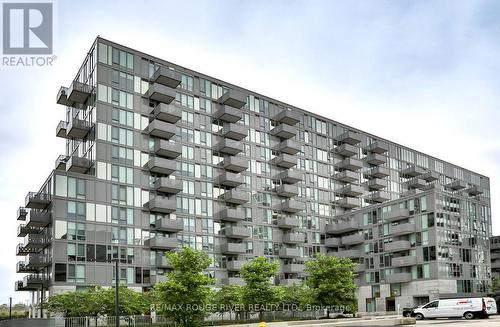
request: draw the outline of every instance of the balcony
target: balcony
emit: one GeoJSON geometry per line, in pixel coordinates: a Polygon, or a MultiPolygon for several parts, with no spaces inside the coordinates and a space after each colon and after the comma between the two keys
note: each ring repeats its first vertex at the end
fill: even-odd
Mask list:
{"type": "Polygon", "coordinates": [[[337,252],[328,252],[327,255],[333,256],[337,258],[343,258],[343,257],[355,259],[353,258],[359,258],[363,256],[362,252],[358,249],[349,249],[347,250],[340,250],[337,252]]]}
{"type": "Polygon", "coordinates": [[[58,124],[56,128],[56,136],[59,137],[63,138],[67,138],[67,124],[66,122],[61,120],[58,124]]]}
{"type": "Polygon", "coordinates": [[[59,155],[55,162],[55,169],[57,170],[61,170],[66,171],[66,165],[69,158],[69,156],[63,155],[59,155]]]}
{"type": "Polygon", "coordinates": [[[232,172],[239,173],[248,169],[248,161],[245,157],[226,156],[222,162],[222,167],[227,170],[232,172]]]}
{"type": "Polygon", "coordinates": [[[425,180],[417,177],[410,179],[407,183],[408,188],[411,189],[421,189],[421,190],[425,188],[427,184],[425,180]]]}
{"type": "Polygon", "coordinates": [[[339,247],[341,244],[341,239],[337,237],[330,237],[325,239],[325,244],[324,242],[325,247],[339,247]]]}
{"type": "Polygon", "coordinates": [[[176,219],[162,218],[155,221],[155,228],[157,231],[173,233],[179,232],[183,230],[184,229],[183,220],[181,219],[176,219]]]}
{"type": "Polygon", "coordinates": [[[381,203],[387,201],[391,199],[390,194],[387,192],[382,191],[378,191],[370,194],[365,198],[365,201],[371,203],[381,203]]]}
{"type": "Polygon", "coordinates": [[[67,94],[67,101],[71,102],[72,103],[85,104],[91,93],[91,87],[88,85],[77,81],[73,81],[68,89],[67,94]]]}
{"type": "Polygon", "coordinates": [[[280,285],[290,286],[293,285],[298,285],[302,284],[303,281],[301,279],[297,278],[286,278],[284,279],[280,279],[279,281],[280,285]]]}
{"type": "Polygon", "coordinates": [[[230,123],[225,123],[224,122],[223,127],[221,132],[224,137],[239,141],[243,140],[247,135],[248,133],[248,128],[242,125],[230,123]]]}
{"type": "Polygon", "coordinates": [[[389,284],[397,283],[401,283],[410,282],[412,279],[411,273],[406,272],[402,272],[400,273],[386,274],[385,279],[386,283],[391,283],[389,284]]]}
{"type": "Polygon", "coordinates": [[[390,243],[386,243],[384,247],[385,252],[397,252],[406,251],[411,249],[411,245],[409,241],[405,240],[397,240],[399,241],[394,241],[390,243]]]}
{"type": "Polygon", "coordinates": [[[241,243],[225,242],[220,245],[221,251],[222,254],[229,255],[234,255],[247,253],[246,252],[245,244],[241,243]]]}
{"type": "Polygon", "coordinates": [[[277,219],[277,225],[279,228],[286,229],[290,229],[294,228],[299,227],[299,222],[298,218],[292,217],[281,217],[277,219]]]}
{"type": "Polygon", "coordinates": [[[181,74],[177,72],[166,67],[159,67],[154,73],[152,77],[152,81],[171,88],[174,89],[181,83],[181,74]]]}
{"type": "Polygon", "coordinates": [[[25,207],[20,207],[17,212],[17,220],[24,221],[26,218],[26,216],[28,212],[25,207]]]}
{"type": "Polygon", "coordinates": [[[344,182],[349,183],[355,182],[359,180],[359,174],[356,172],[346,170],[335,174],[333,177],[335,180],[344,182]]]}
{"type": "Polygon", "coordinates": [[[220,106],[218,110],[214,112],[214,117],[218,120],[225,122],[232,123],[234,123],[242,119],[242,112],[239,110],[229,106],[223,105],[224,106],[220,106]]]}
{"type": "MultiPolygon", "coordinates": [[[[16,247],[16,255],[19,256],[24,256],[32,252],[32,250],[26,247],[25,247],[23,243],[19,243],[16,247]]],[[[37,250],[35,253],[38,252],[37,250]]]]}
{"type": "Polygon", "coordinates": [[[340,135],[339,135],[334,139],[340,144],[344,144],[344,143],[352,145],[355,145],[361,142],[361,135],[357,133],[351,131],[347,131],[340,135]]]}
{"type": "Polygon", "coordinates": [[[302,174],[301,172],[297,170],[287,170],[283,171],[277,175],[277,179],[281,180],[284,183],[290,184],[294,184],[302,180],[302,174]]]}
{"type": "Polygon", "coordinates": [[[50,241],[44,234],[27,234],[24,238],[24,242],[22,246],[23,246],[27,253],[36,253],[43,249],[44,248],[49,245],[50,241]]]}
{"type": "Polygon", "coordinates": [[[428,182],[431,182],[439,179],[439,174],[437,172],[431,171],[429,171],[422,175],[420,175],[420,179],[421,178],[428,182]]]}
{"type": "Polygon", "coordinates": [[[239,190],[233,189],[232,190],[228,190],[223,194],[218,197],[222,199],[227,203],[229,203],[239,205],[243,204],[247,202],[248,202],[248,193],[239,190]]]}
{"type": "Polygon", "coordinates": [[[80,173],[84,174],[85,173],[92,167],[93,163],[92,161],[86,158],[74,155],[69,157],[66,163],[66,170],[72,172],[80,173]]]}
{"type": "Polygon", "coordinates": [[[236,173],[225,171],[224,171],[215,178],[215,184],[217,184],[229,187],[236,187],[242,184],[244,184],[244,180],[242,175],[236,173]]]}
{"type": "Polygon", "coordinates": [[[182,191],[183,189],[183,184],[182,180],[176,179],[172,179],[165,177],[161,177],[154,182],[154,188],[156,192],[164,193],[169,194],[176,194],[182,191]]]}
{"type": "Polygon", "coordinates": [[[38,270],[38,269],[33,267],[27,266],[26,262],[24,261],[18,261],[16,265],[16,273],[20,273],[37,272],[38,270]]]}
{"type": "Polygon", "coordinates": [[[403,267],[412,266],[417,264],[417,257],[413,256],[404,256],[400,257],[393,257],[391,261],[391,265],[394,267],[403,267]]]}
{"type": "Polygon", "coordinates": [[[284,109],[272,119],[278,122],[287,124],[293,126],[300,122],[300,114],[299,112],[287,109],[284,109]]]}
{"type": "Polygon", "coordinates": [[[345,143],[335,148],[335,153],[345,157],[350,157],[355,155],[358,154],[359,150],[359,148],[353,145],[352,145],[345,143]]]}
{"type": "Polygon", "coordinates": [[[296,213],[304,210],[305,208],[305,204],[301,202],[299,202],[295,200],[286,200],[280,204],[279,209],[282,211],[290,213],[296,213]]]}
{"type": "Polygon", "coordinates": [[[243,221],[245,218],[243,211],[239,209],[227,208],[225,208],[220,211],[218,215],[220,220],[232,222],[236,222],[243,221]]]}
{"type": "Polygon", "coordinates": [[[460,180],[456,180],[446,185],[448,188],[455,191],[464,189],[466,188],[466,184],[464,181],[460,180]]]}
{"type": "MultiPolygon", "coordinates": [[[[48,206],[51,202],[53,197],[49,194],[41,192],[29,192],[26,197],[25,200],[25,206],[26,208],[35,209],[43,209],[48,206]]],[[[18,214],[23,212],[20,210],[21,212],[18,211],[18,214]]],[[[19,221],[19,217],[18,215],[18,219],[19,221]]]]}
{"type": "Polygon", "coordinates": [[[416,231],[416,228],[414,224],[408,223],[404,223],[393,226],[392,227],[392,235],[395,236],[405,235],[413,233],[416,231]]]}
{"type": "Polygon", "coordinates": [[[150,172],[161,175],[166,175],[166,176],[170,175],[176,171],[176,162],[172,160],[165,159],[160,157],[151,157],[144,167],[145,168],[149,170],[150,172]]]}
{"type": "Polygon", "coordinates": [[[171,104],[167,104],[163,103],[160,102],[155,105],[154,109],[150,113],[153,117],[155,119],[167,122],[168,123],[174,124],[178,122],[182,117],[182,113],[181,109],[171,104]]]}
{"type": "Polygon", "coordinates": [[[366,172],[365,171],[365,175],[366,175],[373,178],[384,178],[390,175],[389,169],[385,167],[384,167],[376,166],[378,167],[373,167],[366,172]]]}
{"type": "Polygon", "coordinates": [[[269,132],[273,135],[278,137],[282,139],[289,139],[294,137],[297,133],[297,128],[293,126],[288,125],[288,124],[281,123],[275,127],[269,132]]]}
{"type": "Polygon", "coordinates": [[[283,153],[273,159],[273,163],[280,167],[286,168],[288,169],[293,167],[296,166],[297,160],[298,159],[294,156],[289,154],[283,153]]]}
{"type": "Polygon", "coordinates": [[[366,184],[370,190],[380,190],[386,188],[387,188],[387,181],[383,179],[378,178],[374,178],[366,182],[366,184]]]}
{"type": "Polygon", "coordinates": [[[51,213],[49,212],[44,212],[40,211],[30,210],[26,217],[26,226],[30,228],[35,227],[45,227],[49,225],[51,221],[51,213]]]}
{"type": "Polygon", "coordinates": [[[173,124],[169,123],[156,119],[155,119],[146,127],[145,132],[150,136],[157,137],[163,139],[168,140],[173,137],[176,133],[176,126],[173,124]]]}
{"type": "Polygon", "coordinates": [[[167,280],[167,276],[162,274],[156,274],[158,275],[154,275],[150,276],[150,280],[152,285],[156,284],[157,283],[166,282],[167,280]]]}
{"type": "Polygon", "coordinates": [[[169,261],[166,256],[162,253],[157,253],[156,258],[156,267],[164,269],[169,269],[173,268],[172,264],[169,261]]]}
{"type": "Polygon", "coordinates": [[[384,216],[385,220],[391,222],[409,218],[409,213],[408,209],[407,209],[396,207],[397,208],[392,208],[391,211],[387,212],[385,212],[384,216]]]}
{"type": "Polygon", "coordinates": [[[360,226],[359,222],[357,220],[351,219],[352,220],[344,221],[340,221],[336,223],[331,224],[327,224],[325,227],[325,233],[328,234],[337,235],[352,232],[361,229],[360,226]]]}
{"type": "Polygon", "coordinates": [[[364,191],[363,187],[357,185],[351,184],[350,184],[335,190],[336,193],[341,194],[346,196],[350,196],[355,197],[360,195],[364,193],[364,191]]]}
{"type": "Polygon", "coordinates": [[[51,257],[45,254],[39,254],[31,253],[26,256],[26,260],[25,263],[26,267],[38,269],[49,266],[51,263],[51,257]]]}
{"type": "Polygon", "coordinates": [[[293,248],[282,247],[279,251],[279,257],[282,258],[295,258],[300,256],[299,249],[297,248],[293,248]]]}
{"type": "Polygon", "coordinates": [[[293,155],[297,154],[300,150],[300,144],[295,141],[294,141],[290,139],[280,142],[276,148],[277,151],[288,154],[293,155]]]}
{"type": "Polygon", "coordinates": [[[300,233],[296,233],[286,232],[288,233],[284,233],[282,239],[282,243],[289,244],[293,244],[304,243],[305,239],[305,238],[304,234],[300,233]]]}
{"type": "Polygon", "coordinates": [[[162,103],[169,104],[174,100],[175,100],[176,94],[176,93],[175,89],[173,89],[158,83],[154,83],[149,86],[149,88],[145,95],[145,97],[150,99],[150,100],[162,103]]]}
{"type": "Polygon", "coordinates": [[[483,192],[480,188],[479,186],[475,185],[467,189],[466,192],[471,196],[476,196],[482,194],[483,192]]]}
{"type": "Polygon", "coordinates": [[[17,236],[19,237],[23,237],[27,235],[28,234],[36,234],[40,233],[41,229],[42,228],[36,227],[29,227],[24,224],[20,224],[17,229],[17,236]]]}
{"type": "Polygon", "coordinates": [[[154,198],[149,201],[144,205],[145,209],[147,209],[152,212],[167,213],[171,213],[175,211],[176,211],[176,202],[175,198],[168,198],[159,196],[155,196],[154,198]]]}
{"type": "Polygon", "coordinates": [[[292,263],[290,264],[284,264],[282,267],[282,272],[285,273],[303,273],[305,269],[305,265],[303,264],[292,263]]]}
{"type": "Polygon", "coordinates": [[[347,158],[342,161],[338,163],[338,167],[343,169],[352,171],[356,171],[363,167],[363,163],[360,160],[351,158],[347,158]]]}
{"type": "Polygon", "coordinates": [[[62,105],[68,106],[72,106],[73,104],[73,102],[69,101],[67,97],[68,95],[68,88],[64,87],[61,86],[58,92],[56,99],[56,103],[62,105]]]}
{"type": "Polygon", "coordinates": [[[243,151],[243,144],[237,141],[230,139],[224,138],[217,143],[214,148],[215,151],[220,153],[232,155],[235,155],[243,151]]]}
{"type": "Polygon", "coordinates": [[[275,189],[277,193],[279,196],[284,197],[290,198],[298,195],[298,186],[294,185],[293,185],[284,184],[279,186],[275,189]]]}
{"type": "Polygon", "coordinates": [[[166,157],[164,158],[174,159],[178,157],[182,154],[182,148],[181,144],[177,143],[170,142],[165,140],[156,140],[154,147],[154,152],[157,156],[166,157]]]}
{"type": "Polygon", "coordinates": [[[368,152],[380,154],[386,153],[388,150],[388,145],[385,143],[380,141],[376,141],[370,144],[366,147],[363,149],[366,150],[368,152]]]}
{"type": "Polygon", "coordinates": [[[230,226],[225,228],[224,229],[224,235],[228,238],[238,239],[242,239],[249,238],[250,236],[250,231],[247,227],[235,226],[230,226]]]}
{"type": "Polygon", "coordinates": [[[235,90],[227,90],[218,100],[219,103],[239,109],[243,107],[246,103],[247,96],[242,92],[235,90]]]}
{"type": "Polygon", "coordinates": [[[144,246],[152,248],[150,249],[165,250],[172,250],[176,248],[177,248],[178,242],[177,238],[161,236],[155,236],[153,237],[148,239],[144,241],[144,246]]]}
{"type": "Polygon", "coordinates": [[[386,163],[386,157],[383,155],[375,153],[371,153],[366,156],[366,157],[365,161],[371,165],[378,166],[383,164],[386,163]]]}
{"type": "Polygon", "coordinates": [[[226,269],[230,271],[237,271],[241,270],[242,267],[245,263],[245,261],[241,260],[233,260],[231,261],[227,261],[226,265],[226,269]]]}
{"type": "Polygon", "coordinates": [[[243,278],[239,277],[230,277],[226,278],[222,278],[221,280],[221,284],[225,285],[240,286],[244,286],[245,284],[243,278]]]}
{"type": "Polygon", "coordinates": [[[354,235],[350,235],[344,236],[341,238],[341,241],[342,245],[348,245],[361,244],[365,242],[364,235],[362,234],[352,234],[354,235]]]}
{"type": "Polygon", "coordinates": [[[81,140],[85,138],[90,131],[92,127],[92,124],[84,120],[82,120],[77,118],[73,118],[67,123],[66,128],[66,137],[81,140]]]}
{"type": "Polygon", "coordinates": [[[414,177],[422,175],[426,173],[426,170],[417,166],[413,165],[408,166],[410,167],[405,168],[400,171],[400,175],[405,178],[414,177]]]}
{"type": "Polygon", "coordinates": [[[26,289],[36,290],[41,288],[43,284],[44,287],[45,286],[49,283],[48,282],[47,278],[41,275],[35,274],[30,274],[32,275],[25,276],[23,279],[23,288],[26,289]]]}
{"type": "Polygon", "coordinates": [[[357,198],[353,198],[347,197],[335,201],[335,204],[343,208],[347,209],[351,209],[356,208],[360,206],[359,199],[357,198]]]}

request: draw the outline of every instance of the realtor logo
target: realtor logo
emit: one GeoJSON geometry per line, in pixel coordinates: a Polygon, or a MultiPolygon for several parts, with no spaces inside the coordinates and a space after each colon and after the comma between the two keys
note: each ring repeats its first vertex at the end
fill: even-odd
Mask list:
{"type": "Polygon", "coordinates": [[[53,51],[53,3],[16,3],[2,3],[3,55],[50,55],[53,51]]]}

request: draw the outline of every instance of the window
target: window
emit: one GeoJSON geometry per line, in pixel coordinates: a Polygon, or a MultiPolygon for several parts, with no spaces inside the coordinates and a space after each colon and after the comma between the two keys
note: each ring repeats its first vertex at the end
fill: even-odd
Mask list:
{"type": "Polygon", "coordinates": [[[58,239],[67,239],[67,223],[66,221],[56,220],[55,223],[55,238],[58,239]]]}
{"type": "Polygon", "coordinates": [[[401,284],[397,283],[399,284],[390,284],[390,289],[391,297],[394,297],[401,296],[401,284]]]}
{"type": "Polygon", "coordinates": [[[123,147],[114,145],[112,145],[111,150],[111,161],[124,164],[133,165],[134,161],[134,157],[133,150],[128,148],[123,147]]]}
{"type": "Polygon", "coordinates": [[[133,110],[133,93],[123,91],[100,84],[98,84],[97,91],[97,100],[108,103],[126,108],[133,110]]]}
{"type": "Polygon", "coordinates": [[[85,180],[71,177],[68,177],[68,184],[67,182],[68,189],[67,193],[68,197],[72,198],[85,199],[85,180]]]}
{"type": "Polygon", "coordinates": [[[185,75],[181,75],[181,80],[180,89],[186,90],[192,92],[193,90],[193,77],[185,75]]]}
{"type": "Polygon", "coordinates": [[[117,182],[131,184],[133,184],[133,170],[132,168],[115,165],[111,165],[111,180],[117,182]]]}
{"type": "Polygon", "coordinates": [[[133,112],[128,111],[116,108],[112,108],[112,122],[118,124],[125,125],[130,127],[134,127],[134,116],[133,112]]]}
{"type": "Polygon", "coordinates": [[[111,142],[116,143],[122,145],[133,146],[133,131],[113,126],[112,125],[111,132],[111,142]]]}
{"type": "Polygon", "coordinates": [[[128,69],[133,69],[134,65],[134,58],[132,54],[112,47],[103,43],[99,43],[98,50],[98,58],[99,62],[110,65],[118,65],[128,69]]]}
{"type": "Polygon", "coordinates": [[[422,307],[426,309],[429,308],[437,308],[439,303],[439,301],[434,301],[424,306],[422,307]]]}
{"type": "Polygon", "coordinates": [[[111,209],[111,222],[117,224],[126,224],[133,225],[134,221],[134,214],[133,209],[122,208],[114,206],[111,209]]]}
{"type": "Polygon", "coordinates": [[[85,249],[85,245],[83,244],[68,243],[67,246],[67,253],[68,261],[85,261],[85,253],[86,253],[85,249]]]}
{"type": "Polygon", "coordinates": [[[66,282],[67,265],[66,264],[56,263],[55,266],[55,281],[66,282]]]}
{"type": "Polygon", "coordinates": [[[85,281],[85,265],[81,265],[69,264],[68,267],[68,276],[67,281],[72,282],[80,283],[84,283],[85,281]]]}
{"type": "Polygon", "coordinates": [[[84,240],[86,239],[85,234],[85,224],[81,223],[68,222],[67,225],[67,236],[68,240],[84,240]]]}
{"type": "Polygon", "coordinates": [[[86,203],[81,202],[69,201],[67,203],[67,218],[72,219],[77,219],[84,220],[86,217],[86,203]]]}
{"type": "Polygon", "coordinates": [[[124,205],[128,205],[132,206],[133,204],[133,187],[130,187],[118,185],[111,185],[111,187],[112,203],[124,205]]]}

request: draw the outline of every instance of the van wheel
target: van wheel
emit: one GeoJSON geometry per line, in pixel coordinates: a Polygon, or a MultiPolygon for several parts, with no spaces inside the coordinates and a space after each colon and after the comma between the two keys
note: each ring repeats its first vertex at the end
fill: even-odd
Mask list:
{"type": "Polygon", "coordinates": [[[423,320],[424,318],[423,314],[419,313],[418,312],[415,316],[415,319],[418,320],[423,320]]]}
{"type": "Polygon", "coordinates": [[[464,318],[468,320],[474,319],[475,316],[474,313],[470,312],[466,312],[465,314],[464,312],[464,318]]]}

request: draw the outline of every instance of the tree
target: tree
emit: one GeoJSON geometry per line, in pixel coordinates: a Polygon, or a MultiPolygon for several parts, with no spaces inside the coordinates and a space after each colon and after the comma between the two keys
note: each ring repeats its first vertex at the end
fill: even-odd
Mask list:
{"type": "Polygon", "coordinates": [[[222,314],[228,312],[231,314],[231,312],[235,312],[237,316],[244,310],[244,306],[242,298],[243,291],[241,286],[233,285],[223,285],[221,289],[216,292],[214,298],[215,312],[222,314]]]}
{"type": "MultiPolygon", "coordinates": [[[[115,316],[115,289],[111,288],[105,289],[100,286],[93,286],[83,291],[71,292],[67,292],[50,296],[42,306],[50,313],[60,313],[67,317],[79,317],[88,316],[97,317],[103,315],[115,316]]],[[[136,315],[150,312],[150,303],[147,294],[137,292],[122,285],[119,289],[119,310],[121,315],[136,315]]]]}
{"type": "Polygon", "coordinates": [[[290,310],[294,312],[298,310],[303,310],[310,302],[311,290],[304,284],[294,284],[282,287],[283,292],[282,301],[285,310],[290,310]]]}
{"type": "Polygon", "coordinates": [[[245,286],[243,286],[242,298],[243,302],[246,306],[248,311],[259,312],[259,317],[260,321],[263,321],[263,313],[268,307],[268,305],[276,305],[280,299],[279,297],[280,293],[278,288],[272,286],[271,279],[277,275],[279,268],[279,263],[275,261],[270,261],[264,257],[257,257],[242,266],[240,273],[245,282],[245,286]]]}
{"type": "Polygon", "coordinates": [[[171,272],[167,274],[167,281],[156,284],[153,291],[157,306],[157,311],[162,314],[173,319],[178,323],[183,326],[189,327],[198,325],[199,321],[207,315],[212,294],[212,290],[208,287],[213,283],[213,278],[207,276],[202,272],[210,265],[211,261],[206,253],[192,249],[188,247],[184,247],[180,252],[176,253],[172,252],[166,254],[168,260],[173,268],[171,272]]]}
{"type": "Polygon", "coordinates": [[[495,293],[500,291],[500,277],[493,277],[492,279],[491,288],[490,286],[491,292],[495,293]]]}
{"type": "Polygon", "coordinates": [[[346,308],[344,311],[354,312],[357,308],[357,301],[355,295],[356,286],[354,282],[354,264],[349,258],[338,258],[331,256],[327,256],[323,254],[318,254],[315,259],[306,262],[306,272],[308,275],[307,284],[311,290],[312,299],[314,304],[319,306],[326,307],[328,316],[332,308],[346,308]]]}

